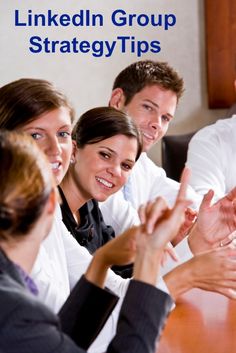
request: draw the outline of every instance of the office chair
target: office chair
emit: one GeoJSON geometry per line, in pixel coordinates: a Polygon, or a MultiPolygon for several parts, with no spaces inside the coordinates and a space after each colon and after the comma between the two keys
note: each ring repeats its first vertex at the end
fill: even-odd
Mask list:
{"type": "Polygon", "coordinates": [[[179,181],[180,179],[181,173],[184,167],[187,157],[188,145],[191,139],[195,132],[179,135],[174,135],[164,136],[162,139],[161,146],[162,162],[162,166],[166,172],[167,176],[172,179],[179,181]]]}

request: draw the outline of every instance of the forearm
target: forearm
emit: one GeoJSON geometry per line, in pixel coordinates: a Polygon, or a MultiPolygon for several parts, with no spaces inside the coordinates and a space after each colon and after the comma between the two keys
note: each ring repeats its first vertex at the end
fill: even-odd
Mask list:
{"type": "Polygon", "coordinates": [[[138,353],[154,352],[155,350],[156,343],[159,338],[169,312],[173,303],[169,295],[147,284],[136,281],[131,281],[128,291],[121,309],[120,315],[117,328],[117,332],[108,349],[107,352],[138,353]]]}
{"type": "Polygon", "coordinates": [[[86,279],[97,286],[101,288],[104,288],[104,284],[106,279],[107,273],[108,270],[110,266],[109,265],[104,263],[102,251],[99,248],[95,253],[85,274],[86,279]]]}
{"type": "Polygon", "coordinates": [[[101,330],[110,315],[118,300],[118,297],[111,292],[100,288],[89,281],[83,276],[78,282],[60,311],[59,316],[61,320],[62,331],[67,334],[81,347],[88,350],[88,348],[101,330]]]}
{"type": "Polygon", "coordinates": [[[174,302],[178,297],[194,287],[193,275],[190,264],[191,260],[178,266],[174,269],[166,274],[163,278],[167,286],[171,296],[173,298],[174,302]]]}
{"type": "Polygon", "coordinates": [[[158,250],[160,251],[151,252],[153,251],[146,252],[144,251],[137,254],[136,257],[134,267],[133,278],[140,281],[150,284],[155,286],[158,275],[159,277],[161,258],[163,250],[158,250]]]}

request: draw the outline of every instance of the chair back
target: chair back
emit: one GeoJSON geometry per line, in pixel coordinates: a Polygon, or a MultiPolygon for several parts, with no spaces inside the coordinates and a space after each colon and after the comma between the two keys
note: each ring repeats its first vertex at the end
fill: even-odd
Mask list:
{"type": "Polygon", "coordinates": [[[175,135],[163,136],[161,145],[162,161],[162,166],[166,172],[167,176],[172,179],[179,181],[183,168],[184,168],[187,157],[188,145],[191,139],[195,132],[191,132],[191,133],[179,135],[175,135]]]}

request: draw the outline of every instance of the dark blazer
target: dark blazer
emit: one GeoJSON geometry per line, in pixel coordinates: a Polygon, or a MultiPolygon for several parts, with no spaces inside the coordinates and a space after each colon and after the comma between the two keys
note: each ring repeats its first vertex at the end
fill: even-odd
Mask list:
{"type": "MultiPolygon", "coordinates": [[[[106,301],[108,312],[113,306],[117,299],[113,294],[98,288],[87,281],[82,277],[65,306],[61,311],[62,326],[69,335],[63,334],[58,317],[54,314],[27,290],[14,264],[0,251],[0,352],[11,353],[84,353],[84,350],[76,345],[80,343],[80,336],[84,334],[82,322],[89,322],[91,326],[85,325],[87,331],[96,329],[92,318],[99,324],[98,313],[101,299],[104,311],[106,301]],[[89,314],[86,309],[90,305],[97,310],[89,311],[90,318],[85,316],[89,314]]],[[[169,296],[152,286],[136,281],[131,281],[128,291],[121,309],[120,317],[118,322],[117,333],[107,349],[107,353],[139,353],[154,352],[156,339],[159,335],[173,301],[169,296]]],[[[86,346],[95,333],[91,333],[84,343],[86,346]]]]}

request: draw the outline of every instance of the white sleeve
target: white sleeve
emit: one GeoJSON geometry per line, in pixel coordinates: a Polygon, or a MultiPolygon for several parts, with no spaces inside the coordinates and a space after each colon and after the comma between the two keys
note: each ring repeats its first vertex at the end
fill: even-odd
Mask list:
{"type": "Polygon", "coordinates": [[[60,309],[69,295],[69,287],[68,278],[64,278],[63,274],[58,276],[58,270],[55,263],[50,257],[42,244],[33,268],[31,272],[31,276],[36,284],[39,292],[38,299],[40,300],[51,309],[54,313],[58,313],[60,309]]]}
{"type": "Polygon", "coordinates": [[[65,254],[67,263],[68,274],[69,278],[70,290],[73,288],[79,279],[86,271],[92,258],[92,256],[85,247],[82,247],[71,234],[67,229],[63,222],[62,226],[64,229],[63,243],[64,243],[65,254]]]}
{"type": "Polygon", "coordinates": [[[122,233],[131,227],[140,224],[140,222],[137,210],[131,205],[131,203],[125,200],[122,190],[121,190],[116,193],[112,195],[104,202],[98,203],[101,210],[104,220],[106,224],[112,226],[114,230],[116,235],[118,235],[122,233]]]}
{"type": "MultiPolygon", "coordinates": [[[[167,177],[161,179],[159,178],[156,179],[156,183],[153,184],[152,190],[153,190],[152,194],[152,198],[154,198],[158,196],[162,196],[168,203],[170,207],[173,207],[174,203],[175,203],[178,192],[179,191],[180,183],[167,177]]],[[[199,207],[202,200],[202,196],[197,194],[191,186],[189,185],[187,189],[187,198],[193,203],[189,206],[194,210],[198,210],[199,207]]]]}
{"type": "MultiPolygon", "coordinates": [[[[62,221],[61,216],[60,209],[57,209],[52,229],[49,235],[42,244],[31,274],[39,290],[39,298],[56,313],[64,303],[70,292],[81,276],[85,273],[92,258],[92,256],[87,249],[79,245],[67,229],[62,221]]],[[[109,270],[106,284],[108,288],[115,292],[119,296],[123,296],[126,291],[127,284],[127,280],[125,280],[111,271],[109,270]]]]}
{"type": "Polygon", "coordinates": [[[191,169],[191,173],[190,184],[195,190],[199,194],[203,195],[207,193],[209,189],[213,189],[215,193],[215,200],[223,197],[226,193],[225,186],[225,181],[223,161],[225,159],[221,157],[221,144],[216,134],[210,133],[209,129],[204,129],[198,132],[191,140],[189,146],[187,158],[187,166],[191,169]]]}
{"type": "Polygon", "coordinates": [[[40,250],[32,270],[31,275],[39,290],[39,298],[56,313],[61,307],[67,298],[70,292],[70,290],[67,263],[63,241],[63,229],[61,226],[60,211],[60,207],[58,204],[56,211],[51,231],[48,236],[41,245],[40,250]]]}

